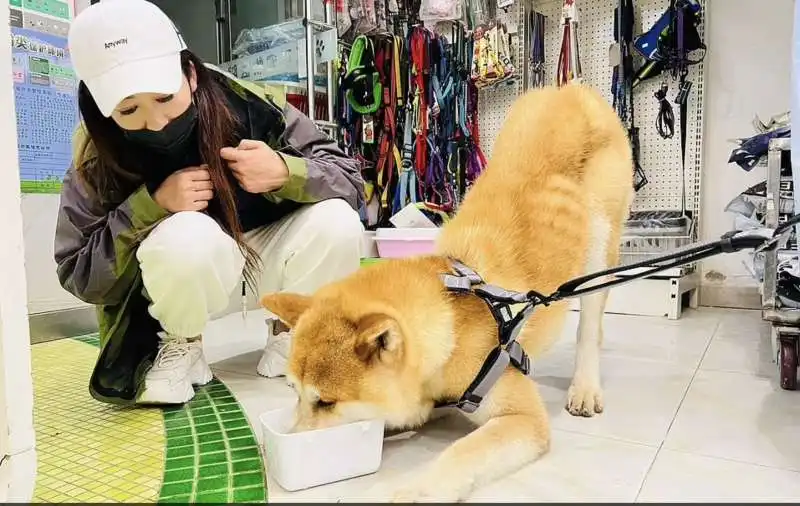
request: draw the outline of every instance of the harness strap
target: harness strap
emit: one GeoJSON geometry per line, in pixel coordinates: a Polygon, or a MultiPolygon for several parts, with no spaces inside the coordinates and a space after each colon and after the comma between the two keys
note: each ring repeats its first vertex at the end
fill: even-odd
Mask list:
{"type": "Polygon", "coordinates": [[[354,42],[348,59],[347,72],[342,81],[346,98],[354,110],[363,115],[371,114],[377,111],[381,102],[381,85],[379,72],[375,66],[375,55],[372,43],[368,37],[361,35],[354,42]]]}
{"type": "Polygon", "coordinates": [[[399,179],[398,189],[395,193],[395,198],[393,210],[394,213],[398,212],[408,204],[417,202],[417,177],[413,167],[413,139],[414,131],[413,118],[414,114],[412,105],[410,104],[406,109],[403,142],[402,158],[400,162],[401,169],[399,179]]]}
{"type": "Polygon", "coordinates": [[[429,114],[425,75],[428,70],[427,50],[428,40],[428,32],[422,27],[416,27],[412,35],[411,49],[412,69],[413,82],[415,87],[414,95],[416,116],[415,120],[416,128],[416,138],[414,144],[414,160],[418,179],[423,182],[427,165],[427,139],[429,114]]]}
{"type": "Polygon", "coordinates": [[[377,183],[380,194],[380,221],[384,221],[393,206],[393,202],[390,202],[390,195],[395,177],[401,167],[402,160],[396,141],[397,126],[396,121],[398,99],[400,56],[400,49],[401,43],[398,37],[393,37],[389,44],[391,48],[383,48],[379,59],[381,76],[383,83],[383,133],[380,143],[378,162],[376,167],[377,183]]]}
{"type": "Polygon", "coordinates": [[[466,413],[474,413],[492,388],[511,365],[525,376],[532,378],[533,372],[531,360],[517,340],[523,327],[532,314],[536,305],[543,303],[544,299],[486,284],[476,272],[458,261],[452,261],[452,268],[457,274],[444,274],[441,278],[448,291],[465,294],[471,293],[477,296],[487,304],[498,326],[498,346],[492,349],[478,373],[459,400],[436,403],[436,407],[455,407],[466,413]],[[516,316],[511,311],[510,304],[528,303],[516,316]]]}

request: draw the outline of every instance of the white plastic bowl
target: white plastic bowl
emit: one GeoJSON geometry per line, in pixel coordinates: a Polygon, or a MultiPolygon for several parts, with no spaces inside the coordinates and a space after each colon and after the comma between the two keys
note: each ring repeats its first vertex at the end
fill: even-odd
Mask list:
{"type": "Polygon", "coordinates": [[[380,420],[362,421],[325,429],[293,433],[289,433],[293,419],[294,407],[265,412],[260,417],[263,433],[268,472],[281,487],[288,491],[296,491],[374,473],[381,467],[384,431],[384,422],[380,420]]]}

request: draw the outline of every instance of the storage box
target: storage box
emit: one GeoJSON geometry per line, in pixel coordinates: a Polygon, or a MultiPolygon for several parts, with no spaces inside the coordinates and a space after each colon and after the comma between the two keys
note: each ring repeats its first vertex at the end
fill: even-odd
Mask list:
{"type": "Polygon", "coordinates": [[[278,484],[287,491],[296,491],[374,473],[381,467],[384,433],[384,422],[379,420],[362,421],[320,430],[289,433],[294,419],[294,407],[265,412],[260,418],[264,437],[267,471],[278,484]]]}
{"type": "Polygon", "coordinates": [[[440,232],[440,228],[382,228],[376,230],[375,239],[379,256],[383,258],[400,258],[421,255],[433,254],[435,251],[435,242],[440,232]]]}

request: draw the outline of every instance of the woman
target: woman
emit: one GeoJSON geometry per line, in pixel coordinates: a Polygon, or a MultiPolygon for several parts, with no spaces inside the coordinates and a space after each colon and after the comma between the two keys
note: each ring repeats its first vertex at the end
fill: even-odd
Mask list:
{"type": "MultiPolygon", "coordinates": [[[[358,269],[363,228],[357,212],[363,201],[363,184],[356,161],[348,158],[298,110],[271,97],[259,84],[247,83],[203,63],[188,50],[173,23],[157,6],[145,0],[103,1],[87,8],[73,21],[68,39],[72,60],[79,82],[79,106],[83,121],[74,138],[74,161],[64,181],[55,240],[57,271],[62,286],[78,298],[97,306],[102,346],[89,389],[101,401],[122,404],[140,403],[179,404],[192,399],[195,386],[210,382],[212,374],[202,354],[200,337],[209,319],[237,311],[244,304],[255,310],[260,292],[284,290],[307,292],[358,269]]],[[[275,323],[258,369],[263,376],[282,375],[289,335],[275,323]]]]}

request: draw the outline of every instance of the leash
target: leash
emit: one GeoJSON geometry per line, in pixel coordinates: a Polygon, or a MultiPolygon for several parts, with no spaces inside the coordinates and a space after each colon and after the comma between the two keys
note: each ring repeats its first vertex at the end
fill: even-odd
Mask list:
{"type": "Polygon", "coordinates": [[[356,35],[352,47],[340,40],[336,118],[339,125],[339,144],[346,153],[358,161],[365,184],[366,205],[358,212],[368,227],[387,226],[390,217],[409,204],[421,206],[435,213],[450,213],[455,210],[466,192],[487,163],[480,149],[477,110],[477,88],[470,78],[475,46],[473,34],[469,33],[461,22],[453,22],[451,41],[419,24],[416,19],[418,2],[388,0],[385,5],[389,12],[395,34],[378,33],[356,35]]]}
{"type": "Polygon", "coordinates": [[[390,196],[393,184],[403,166],[400,150],[396,144],[397,132],[397,109],[402,107],[402,88],[400,80],[400,57],[402,45],[402,39],[393,35],[381,49],[380,58],[376,58],[381,78],[383,89],[382,105],[383,121],[378,160],[376,167],[377,186],[380,196],[378,221],[382,223],[389,219],[393,204],[390,200],[390,196]]]}
{"type": "Polygon", "coordinates": [[[582,75],[578,46],[578,10],[575,4],[576,0],[564,0],[562,10],[562,24],[563,28],[562,41],[557,67],[556,82],[558,86],[562,86],[574,81],[581,81],[582,75]]]}
{"type": "Polygon", "coordinates": [[[417,172],[417,177],[420,182],[420,187],[424,183],[425,171],[428,164],[427,141],[429,116],[428,107],[428,92],[426,88],[426,77],[429,67],[427,46],[429,39],[427,30],[421,26],[416,26],[413,31],[411,37],[411,55],[413,91],[409,95],[414,97],[414,131],[416,135],[414,142],[414,165],[417,172]]]}
{"type": "Polygon", "coordinates": [[[613,105],[620,119],[627,127],[628,135],[632,150],[634,180],[633,185],[635,191],[639,191],[649,182],[640,164],[640,149],[639,130],[635,125],[633,86],[633,60],[631,50],[631,45],[633,41],[634,21],[634,7],[633,0],[620,0],[615,10],[615,25],[614,32],[616,41],[619,46],[618,61],[613,69],[612,78],[612,89],[613,105]]]}
{"type": "Polygon", "coordinates": [[[532,11],[529,15],[530,34],[529,35],[530,44],[529,73],[530,75],[529,86],[533,88],[545,86],[545,17],[541,12],[532,11]]]}
{"type": "Polygon", "coordinates": [[[659,134],[662,138],[667,139],[672,138],[674,134],[674,115],[672,107],[667,98],[668,86],[664,80],[659,90],[655,92],[654,96],[659,102],[659,112],[656,121],[656,127],[659,134]]]}
{"type": "Polygon", "coordinates": [[[565,299],[580,297],[649,276],[659,272],[721,254],[751,249],[757,252],[773,249],[786,240],[789,233],[795,224],[800,223],[800,215],[798,213],[775,229],[756,229],[748,231],[732,231],[725,234],[717,241],[687,247],[668,254],[633,264],[618,267],[576,278],[563,284],[551,295],[546,296],[535,291],[521,292],[511,291],[485,283],[481,276],[458,260],[451,260],[453,272],[440,276],[447,290],[456,294],[477,296],[487,304],[498,328],[498,345],[487,356],[476,376],[458,400],[443,400],[436,403],[435,407],[454,407],[466,413],[474,413],[510,365],[526,376],[533,379],[533,363],[517,340],[523,328],[538,306],[546,306],[565,299]],[[588,282],[614,275],[614,279],[584,287],[588,282]],[[511,307],[525,304],[515,315],[511,307]],[[634,273],[638,269],[645,270],[634,273]]]}

